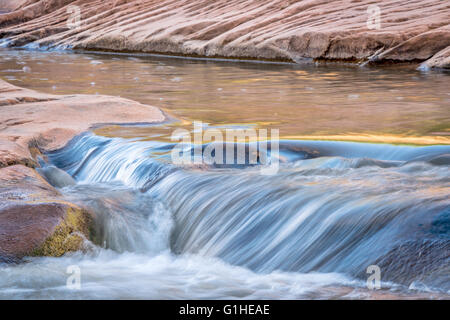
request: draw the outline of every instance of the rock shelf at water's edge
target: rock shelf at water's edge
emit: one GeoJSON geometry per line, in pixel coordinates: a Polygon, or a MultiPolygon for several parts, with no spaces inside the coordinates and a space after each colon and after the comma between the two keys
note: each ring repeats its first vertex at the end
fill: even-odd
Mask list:
{"type": "Polygon", "coordinates": [[[0,80],[0,238],[0,261],[12,261],[26,255],[47,255],[58,256],[70,251],[79,249],[84,235],[89,237],[89,214],[76,205],[64,201],[60,193],[34,170],[39,167],[36,158],[43,151],[50,151],[64,146],[71,138],[95,125],[105,123],[142,123],[161,122],[166,118],[158,108],[148,106],[123,98],[98,95],[49,95],[17,87],[0,80]]]}

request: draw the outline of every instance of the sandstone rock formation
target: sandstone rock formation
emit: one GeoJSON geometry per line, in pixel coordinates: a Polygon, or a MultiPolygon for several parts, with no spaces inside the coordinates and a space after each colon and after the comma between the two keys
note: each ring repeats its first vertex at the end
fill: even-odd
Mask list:
{"type": "Polygon", "coordinates": [[[10,46],[21,46],[26,45],[98,50],[129,51],[199,56],[300,61],[304,59],[388,62],[419,62],[432,58],[436,61],[429,65],[443,67],[449,65],[440,61],[440,56],[435,54],[450,47],[450,2],[437,0],[418,0],[414,1],[392,0],[377,1],[365,0],[305,0],[301,1],[289,0],[136,0],[29,0],[16,7],[14,11],[0,16],[0,38],[7,39],[10,46]]]}
{"type": "Polygon", "coordinates": [[[64,146],[73,136],[87,130],[95,124],[110,123],[134,123],[163,121],[165,117],[159,109],[125,99],[106,96],[73,95],[65,96],[49,95],[16,87],[0,80],[0,258],[0,262],[9,260],[26,255],[49,255],[58,256],[68,251],[78,249],[82,242],[82,235],[88,236],[89,216],[85,211],[75,205],[64,201],[58,191],[44,180],[35,170],[37,166],[36,157],[44,150],[50,150],[64,146]]]}
{"type": "Polygon", "coordinates": [[[89,214],[82,209],[72,204],[64,202],[57,191],[32,169],[21,165],[14,165],[0,169],[0,260],[11,260],[27,255],[44,255],[59,256],[69,251],[80,249],[84,238],[89,236],[89,214]]]}
{"type": "Polygon", "coordinates": [[[33,145],[49,151],[64,146],[70,138],[88,129],[95,124],[116,123],[156,122],[164,120],[164,115],[159,109],[141,104],[124,98],[96,95],[72,95],[62,96],[45,94],[26,89],[19,88],[0,80],[0,167],[15,164],[22,164],[33,167],[35,163],[32,155],[33,145]]]}
{"type": "Polygon", "coordinates": [[[5,12],[14,11],[15,9],[20,7],[28,1],[26,0],[18,0],[14,1],[10,0],[0,0],[0,12],[5,12]]]}
{"type": "Polygon", "coordinates": [[[433,68],[450,69],[450,46],[440,51],[434,55],[434,56],[423,63],[422,67],[426,68],[433,68]]]}

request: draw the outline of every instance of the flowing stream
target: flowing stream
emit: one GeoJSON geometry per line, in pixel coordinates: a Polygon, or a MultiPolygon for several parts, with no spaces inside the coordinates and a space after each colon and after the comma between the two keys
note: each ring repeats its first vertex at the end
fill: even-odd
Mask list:
{"type": "Polygon", "coordinates": [[[0,76],[17,85],[52,93],[95,93],[119,95],[157,106],[179,119],[156,125],[108,126],[77,136],[64,148],[47,154],[40,172],[59,189],[66,199],[90,210],[94,217],[92,241],[86,241],[86,250],[55,258],[26,258],[24,264],[0,265],[0,298],[91,298],[216,299],[393,298],[449,298],[450,291],[450,146],[433,141],[449,133],[450,109],[449,75],[444,73],[421,73],[409,67],[373,69],[342,65],[323,66],[207,61],[160,57],[27,51],[4,49],[1,53],[0,76]],[[276,128],[280,130],[279,168],[275,175],[260,174],[264,165],[216,166],[175,165],[171,161],[171,133],[178,128],[192,129],[193,120],[201,120],[209,128],[276,128]],[[369,290],[366,285],[367,266],[377,265],[381,272],[381,290],[369,290]],[[66,286],[68,266],[76,266],[81,272],[81,288],[77,291],[66,286]],[[428,145],[373,143],[372,138],[391,139],[413,138],[420,142],[425,136],[428,145]],[[350,137],[361,142],[339,141],[350,137]],[[326,140],[317,137],[339,137],[326,140]]]}

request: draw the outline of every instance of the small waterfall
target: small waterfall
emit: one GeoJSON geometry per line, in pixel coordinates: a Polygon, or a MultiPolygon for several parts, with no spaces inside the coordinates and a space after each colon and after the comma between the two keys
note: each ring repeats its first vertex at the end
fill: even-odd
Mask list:
{"type": "Polygon", "coordinates": [[[448,279],[450,256],[450,196],[449,146],[414,147],[342,142],[308,141],[284,141],[280,143],[280,153],[285,160],[276,175],[263,176],[257,167],[249,166],[236,168],[192,167],[178,167],[170,164],[170,151],[173,145],[162,142],[102,137],[91,134],[85,134],[75,139],[64,148],[48,154],[49,162],[73,176],[79,184],[63,188],[63,193],[100,213],[97,222],[97,243],[117,251],[158,252],[169,249],[177,255],[191,254],[213,258],[263,274],[275,271],[341,273],[356,277],[364,277],[368,265],[379,265],[382,271],[383,280],[409,285],[424,285],[446,291],[450,290],[448,279]]]}

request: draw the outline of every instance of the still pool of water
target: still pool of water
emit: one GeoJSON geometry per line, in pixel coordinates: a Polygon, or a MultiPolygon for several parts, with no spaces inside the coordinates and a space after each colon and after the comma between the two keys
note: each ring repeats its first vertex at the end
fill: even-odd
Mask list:
{"type": "Polygon", "coordinates": [[[86,250],[58,258],[25,258],[24,264],[0,264],[0,299],[23,298],[152,298],[156,299],[227,298],[273,299],[336,298],[448,298],[450,293],[450,148],[448,139],[450,118],[449,73],[422,73],[409,66],[371,68],[343,65],[324,66],[181,59],[161,57],[0,49],[0,77],[16,85],[54,94],[86,93],[118,95],[159,107],[178,120],[153,126],[111,126],[78,136],[64,148],[48,154],[39,171],[56,186],[67,200],[89,209],[94,218],[95,239],[86,242],[86,250]],[[168,138],[175,128],[185,127],[191,130],[193,120],[200,120],[212,127],[277,128],[280,132],[280,154],[283,159],[275,175],[260,175],[259,166],[228,167],[180,166],[166,161],[173,144],[168,138]],[[368,265],[378,265],[381,270],[381,290],[369,290],[366,285],[368,265]],[[66,287],[68,266],[76,266],[81,272],[81,289],[75,290],[66,287]],[[69,173],[74,179],[68,181],[59,169],[69,173]]]}
{"type": "MultiPolygon", "coordinates": [[[[213,126],[238,125],[279,129],[281,138],[327,137],[354,140],[371,141],[370,136],[382,136],[379,141],[391,142],[393,136],[398,137],[392,142],[402,142],[401,137],[431,137],[431,144],[434,137],[448,137],[450,133],[450,98],[449,73],[421,73],[411,66],[374,68],[364,68],[352,65],[332,65],[326,66],[258,63],[180,59],[163,57],[80,54],[1,49],[0,76],[15,85],[55,94],[106,94],[125,97],[161,108],[177,118],[188,121],[199,120],[213,126]]],[[[114,136],[147,136],[151,133],[145,129],[126,130],[115,128],[102,133],[114,136]]]]}

